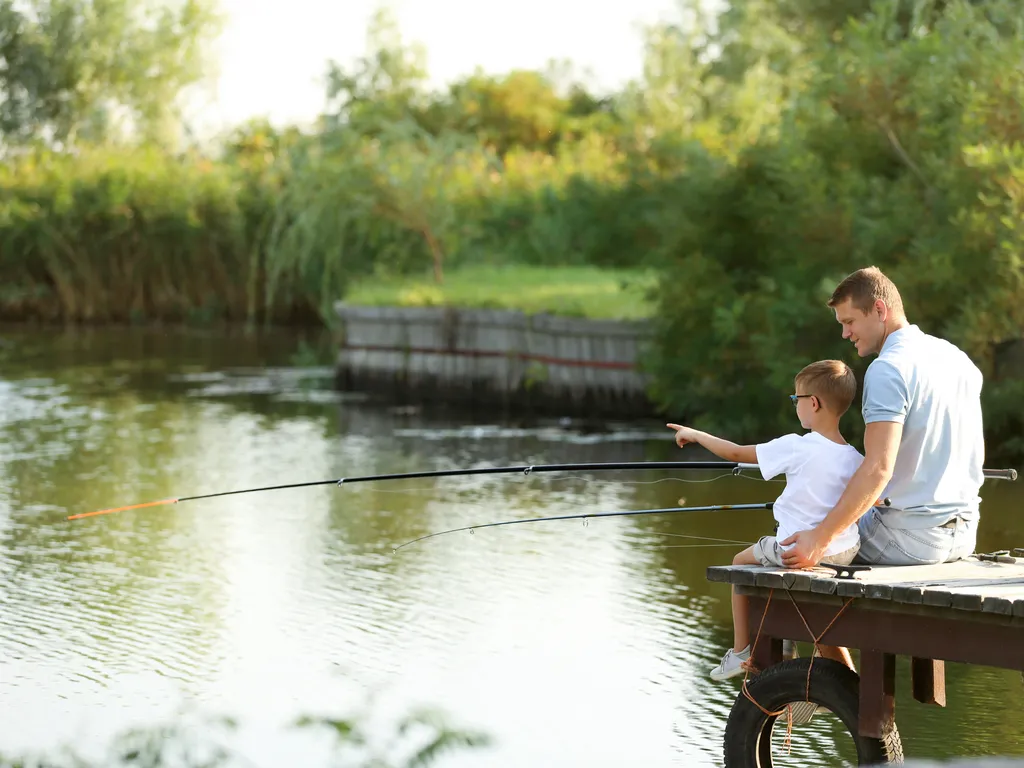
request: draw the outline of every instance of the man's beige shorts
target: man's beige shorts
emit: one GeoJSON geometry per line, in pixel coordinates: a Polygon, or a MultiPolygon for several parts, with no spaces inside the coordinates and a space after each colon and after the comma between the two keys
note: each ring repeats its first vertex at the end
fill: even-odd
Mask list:
{"type": "MultiPolygon", "coordinates": [[[[782,568],[786,567],[782,559],[784,551],[774,536],[764,536],[753,547],[753,556],[762,566],[782,568]]],[[[839,565],[848,565],[852,563],[860,548],[859,543],[853,547],[840,553],[821,558],[821,562],[839,565]]]]}

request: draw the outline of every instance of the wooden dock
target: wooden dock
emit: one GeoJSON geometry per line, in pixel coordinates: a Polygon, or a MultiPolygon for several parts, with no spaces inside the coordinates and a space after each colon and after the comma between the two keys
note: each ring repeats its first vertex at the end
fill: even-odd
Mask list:
{"type": "Polygon", "coordinates": [[[804,691],[803,683],[793,683],[807,678],[806,693],[795,698],[814,701],[842,718],[858,745],[860,764],[903,761],[895,719],[895,660],[898,655],[910,656],[913,697],[919,702],[944,706],[946,701],[944,661],[959,662],[1024,671],[1024,551],[1014,550],[1015,557],[1008,552],[974,556],[954,563],[930,566],[861,566],[862,570],[838,571],[830,567],[796,570],[743,566],[714,566],[706,571],[709,581],[728,583],[748,598],[753,668],[759,671],[739,695],[727,726],[726,767],[771,766],[770,739],[763,739],[786,703],[775,694],[783,689],[804,691]],[[840,664],[826,659],[783,661],[782,640],[804,641],[861,650],[855,701],[843,704],[838,681],[843,675],[857,677],[840,664]],[[816,681],[814,667],[824,676],[816,681]]]}

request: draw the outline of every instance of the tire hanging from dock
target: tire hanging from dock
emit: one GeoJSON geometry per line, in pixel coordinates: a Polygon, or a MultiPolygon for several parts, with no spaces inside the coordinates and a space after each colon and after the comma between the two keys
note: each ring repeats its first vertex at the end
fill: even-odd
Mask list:
{"type": "Polygon", "coordinates": [[[896,725],[881,739],[858,735],[859,699],[859,676],[844,665],[831,659],[813,658],[813,666],[808,674],[812,659],[800,658],[773,665],[748,681],[747,689],[756,704],[741,691],[729,715],[724,736],[725,768],[771,768],[773,764],[771,749],[771,736],[776,720],[783,716],[788,704],[809,700],[831,711],[841,722],[850,735],[856,747],[858,765],[903,764],[903,748],[896,725]]]}

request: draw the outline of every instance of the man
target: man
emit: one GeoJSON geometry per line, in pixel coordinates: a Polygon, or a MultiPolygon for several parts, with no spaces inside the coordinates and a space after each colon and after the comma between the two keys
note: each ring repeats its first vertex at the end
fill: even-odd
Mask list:
{"type": "Polygon", "coordinates": [[[834,507],[815,528],[797,532],[781,543],[791,547],[782,555],[786,567],[798,568],[817,565],[832,540],[855,521],[862,537],[858,563],[904,565],[951,562],[972,555],[976,543],[984,454],[981,405],[982,374],[965,353],[949,342],[924,333],[916,326],[908,323],[897,287],[877,268],[871,267],[852,273],[838,285],[828,303],[843,329],[843,338],[852,341],[861,357],[877,354],[864,376],[862,410],[865,423],[864,460],[834,507]],[[889,499],[890,506],[873,506],[879,498],[889,499]]]}

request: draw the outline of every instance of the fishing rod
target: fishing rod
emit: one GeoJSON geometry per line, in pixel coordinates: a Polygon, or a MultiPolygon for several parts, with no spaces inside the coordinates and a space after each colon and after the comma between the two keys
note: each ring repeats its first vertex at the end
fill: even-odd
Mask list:
{"type": "MultiPolygon", "coordinates": [[[[67,520],[74,520],[142,508],[240,494],[330,485],[340,486],[353,483],[460,476],[503,474],[522,474],[527,476],[534,473],[653,469],[692,470],[730,470],[737,474],[741,468],[740,462],[702,461],[698,462],[639,462],[548,464],[425,471],[405,473],[372,475],[297,483],[237,490],[185,497],[172,498],[68,516],[67,520]]],[[[756,465],[742,465],[742,467],[756,467],[756,465]]]]}
{"type": "Polygon", "coordinates": [[[581,519],[585,522],[591,518],[616,517],[657,514],[689,513],[694,512],[717,511],[772,510],[774,502],[744,504],[683,507],[588,513],[525,519],[517,519],[467,526],[431,533],[406,542],[395,548],[393,552],[421,541],[443,535],[466,531],[474,532],[479,529],[517,524],[581,519]]]}
{"type": "MultiPolygon", "coordinates": [[[[758,464],[720,461],[696,461],[692,462],[622,462],[600,463],[548,464],[425,471],[406,473],[381,474],[261,487],[166,499],[72,515],[66,520],[75,520],[137,509],[240,494],[331,485],[340,486],[353,483],[460,476],[508,474],[522,474],[526,476],[534,473],[633,470],[728,470],[737,475],[743,471],[758,469],[758,464]]],[[[1017,480],[1017,472],[1013,469],[985,470],[986,478],[1017,480]]]]}

